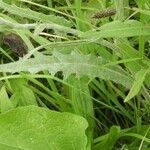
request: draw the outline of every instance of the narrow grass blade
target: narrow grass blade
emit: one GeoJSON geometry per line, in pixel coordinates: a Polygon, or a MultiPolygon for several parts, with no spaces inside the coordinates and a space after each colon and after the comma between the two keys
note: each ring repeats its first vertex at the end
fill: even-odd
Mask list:
{"type": "Polygon", "coordinates": [[[102,26],[97,30],[99,31],[90,31],[83,33],[81,33],[81,37],[93,40],[97,40],[101,38],[120,38],[129,37],[145,35],[150,35],[150,26],[148,25],[142,25],[140,22],[136,21],[131,20],[124,22],[118,21],[114,21],[110,23],[108,23],[102,26]]]}
{"type": "Polygon", "coordinates": [[[140,70],[140,71],[136,73],[135,78],[135,80],[131,89],[129,93],[125,99],[124,102],[128,102],[130,100],[139,93],[140,90],[145,79],[146,73],[147,75],[148,70],[144,69],[140,70]]]}

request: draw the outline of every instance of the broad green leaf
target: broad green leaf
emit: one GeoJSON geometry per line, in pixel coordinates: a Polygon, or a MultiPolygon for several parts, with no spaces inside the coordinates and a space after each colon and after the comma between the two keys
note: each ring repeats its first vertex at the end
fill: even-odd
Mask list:
{"type": "Polygon", "coordinates": [[[126,102],[130,100],[139,93],[140,90],[145,79],[145,77],[148,71],[148,68],[147,70],[145,69],[141,69],[141,70],[137,72],[135,76],[135,80],[133,84],[132,88],[131,88],[129,93],[125,99],[124,102],[126,102]]]}
{"type": "Polygon", "coordinates": [[[6,113],[0,115],[0,147],[4,150],[8,150],[12,148],[12,150],[47,150],[86,150],[87,139],[85,133],[85,131],[88,125],[86,120],[81,117],[68,113],[61,113],[42,108],[33,106],[28,106],[26,107],[20,107],[16,109],[14,109],[6,113]]]}
{"type": "Polygon", "coordinates": [[[81,33],[81,37],[88,38],[86,39],[96,40],[102,38],[120,38],[136,36],[146,35],[150,35],[150,25],[143,25],[140,23],[139,22],[130,20],[130,21],[123,22],[119,21],[115,21],[105,24],[104,25],[100,27],[98,31],[90,31],[83,33],[81,33]]]}
{"type": "Polygon", "coordinates": [[[72,74],[76,74],[77,77],[88,76],[88,77],[94,79],[92,78],[98,77],[105,80],[111,80],[117,83],[119,83],[126,87],[130,87],[132,84],[132,78],[124,70],[117,66],[107,66],[105,61],[100,57],[96,57],[91,55],[83,55],[76,52],[72,52],[71,54],[62,54],[58,52],[54,52],[52,56],[47,56],[32,58],[25,60],[20,60],[16,62],[12,63],[4,64],[0,65],[0,72],[11,72],[13,73],[23,71],[28,71],[32,73],[36,73],[40,71],[47,70],[53,75],[59,71],[62,71],[64,75],[64,79],[65,78],[72,74]]]}
{"type": "Polygon", "coordinates": [[[3,86],[0,91],[0,112],[5,112],[13,108],[14,108],[7,94],[5,87],[3,86]]]}

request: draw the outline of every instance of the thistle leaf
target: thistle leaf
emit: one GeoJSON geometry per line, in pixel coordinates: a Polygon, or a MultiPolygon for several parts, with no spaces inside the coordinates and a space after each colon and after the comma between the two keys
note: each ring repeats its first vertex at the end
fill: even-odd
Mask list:
{"type": "Polygon", "coordinates": [[[80,54],[77,52],[73,52],[70,54],[62,54],[58,52],[55,51],[52,56],[45,56],[26,59],[28,60],[21,59],[18,61],[11,63],[5,64],[1,64],[0,67],[0,72],[8,72],[12,73],[24,71],[27,71],[31,73],[36,73],[40,71],[47,70],[53,75],[55,75],[58,71],[62,71],[65,79],[70,75],[75,73],[77,77],[87,76],[91,79],[97,77],[98,77],[105,80],[110,80],[123,85],[124,86],[128,88],[131,87],[132,83],[133,82],[131,77],[122,69],[118,66],[106,66],[107,62],[100,57],[96,57],[91,55],[84,55],[80,54]]]}

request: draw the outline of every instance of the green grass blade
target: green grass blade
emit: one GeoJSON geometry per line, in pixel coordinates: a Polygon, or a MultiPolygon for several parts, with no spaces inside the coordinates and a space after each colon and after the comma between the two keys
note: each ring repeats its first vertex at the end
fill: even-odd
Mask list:
{"type": "Polygon", "coordinates": [[[101,38],[123,38],[128,37],[139,36],[144,35],[142,36],[150,35],[150,25],[143,25],[136,21],[131,20],[129,21],[124,22],[118,21],[114,21],[110,23],[108,23],[102,26],[97,30],[99,31],[89,31],[81,34],[81,37],[93,40],[97,40],[101,38]]]}
{"type": "Polygon", "coordinates": [[[140,90],[142,86],[145,79],[146,74],[148,73],[148,69],[146,70],[147,69],[143,70],[144,69],[140,70],[140,71],[136,73],[135,78],[135,80],[133,84],[132,88],[131,88],[129,93],[125,99],[124,102],[128,102],[130,100],[139,93],[140,90]]]}

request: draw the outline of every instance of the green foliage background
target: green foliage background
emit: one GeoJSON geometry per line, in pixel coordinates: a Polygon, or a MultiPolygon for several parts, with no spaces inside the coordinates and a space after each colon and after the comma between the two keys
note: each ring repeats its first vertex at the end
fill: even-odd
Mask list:
{"type": "Polygon", "coordinates": [[[0,62],[0,120],[0,149],[14,150],[22,149],[37,150],[44,146],[46,149],[75,150],[112,150],[116,149],[127,150],[150,150],[150,144],[150,61],[150,0],[49,0],[0,0],[0,62]],[[4,41],[4,37],[9,34],[14,34],[28,47],[28,53],[21,58],[14,52],[12,43],[17,46],[20,53],[19,43],[14,43],[13,39],[9,47],[4,41]],[[102,13],[112,9],[116,9],[116,15],[96,19],[92,17],[95,13],[102,13]],[[41,120],[45,121],[41,130],[40,128],[41,120]]]}

